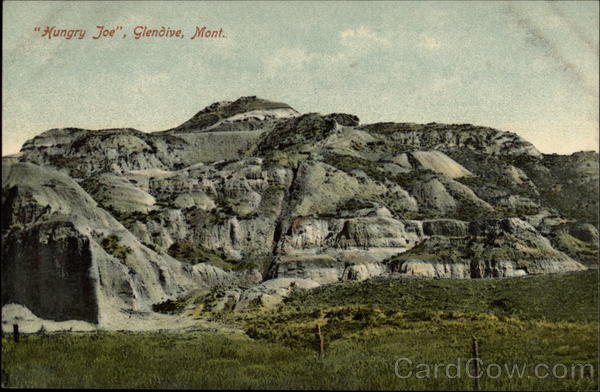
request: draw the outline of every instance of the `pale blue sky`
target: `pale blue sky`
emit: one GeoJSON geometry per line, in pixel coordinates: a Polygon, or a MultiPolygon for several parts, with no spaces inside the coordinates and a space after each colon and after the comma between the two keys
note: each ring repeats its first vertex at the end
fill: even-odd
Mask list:
{"type": "Polygon", "coordinates": [[[581,150],[598,150],[598,2],[418,2],[328,2],[201,2],[4,2],[3,22],[3,154],[17,152],[24,141],[50,128],[71,126],[85,128],[133,127],[143,131],[156,131],[176,126],[210,103],[251,95],[288,103],[300,112],[346,112],[358,115],[363,123],[379,121],[473,123],[516,132],[545,152],[569,153],[581,150]],[[115,39],[103,41],[89,39],[99,25],[122,25],[126,34],[137,26],[182,28],[185,39],[115,39]],[[87,28],[88,38],[77,40],[39,38],[32,29],[49,25],[61,28],[87,28]],[[227,39],[189,40],[196,25],[224,29],[227,39]]]}

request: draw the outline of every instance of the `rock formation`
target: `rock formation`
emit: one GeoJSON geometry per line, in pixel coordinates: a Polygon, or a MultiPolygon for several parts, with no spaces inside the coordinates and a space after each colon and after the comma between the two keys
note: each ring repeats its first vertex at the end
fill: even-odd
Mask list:
{"type": "Polygon", "coordinates": [[[146,133],[131,129],[86,130],[71,128],[49,130],[26,142],[18,156],[2,158],[2,304],[22,304],[37,317],[56,321],[79,320],[103,326],[127,327],[127,320],[149,313],[155,304],[180,297],[197,288],[228,287],[227,301],[233,301],[235,310],[278,303],[292,291],[344,280],[362,280],[378,276],[401,275],[446,278],[505,277],[571,271],[598,265],[598,153],[585,151],[568,156],[544,155],[516,134],[468,124],[439,124],[381,123],[361,125],[357,117],[349,114],[301,114],[285,104],[245,96],[235,101],[212,104],[181,125],[162,132],[146,133]]]}

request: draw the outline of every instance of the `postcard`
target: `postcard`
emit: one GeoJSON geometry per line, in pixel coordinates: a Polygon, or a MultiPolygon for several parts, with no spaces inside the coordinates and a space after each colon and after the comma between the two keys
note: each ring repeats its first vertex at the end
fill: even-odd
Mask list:
{"type": "Polygon", "coordinates": [[[3,3],[2,118],[2,387],[11,388],[298,390],[598,390],[599,120],[598,2],[495,2],[131,1],[7,1],[3,3]]]}

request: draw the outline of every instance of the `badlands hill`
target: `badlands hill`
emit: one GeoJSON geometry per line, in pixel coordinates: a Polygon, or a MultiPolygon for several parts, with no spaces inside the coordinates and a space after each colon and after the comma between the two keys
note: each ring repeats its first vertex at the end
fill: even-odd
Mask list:
{"type": "Polygon", "coordinates": [[[2,313],[56,321],[77,320],[107,328],[133,328],[132,320],[142,321],[166,303],[194,291],[220,288],[214,307],[239,310],[276,304],[294,288],[310,288],[342,280],[362,280],[380,276],[413,276],[437,278],[476,278],[509,277],[579,270],[598,266],[598,153],[582,152],[566,156],[543,154],[516,134],[469,124],[362,123],[351,114],[300,114],[288,105],[245,96],[233,102],[220,102],[209,106],[181,125],[163,132],[146,133],[133,129],[86,130],[73,128],[51,129],[26,142],[18,156],[2,158],[2,313]]]}

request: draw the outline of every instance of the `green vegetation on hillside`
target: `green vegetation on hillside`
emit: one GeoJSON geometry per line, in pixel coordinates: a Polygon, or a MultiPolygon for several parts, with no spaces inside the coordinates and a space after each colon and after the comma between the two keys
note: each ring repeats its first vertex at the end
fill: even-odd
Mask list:
{"type": "Polygon", "coordinates": [[[161,211],[159,210],[151,210],[147,212],[138,211],[124,212],[120,212],[109,205],[102,207],[106,210],[116,219],[127,228],[131,228],[135,222],[148,223],[149,221],[158,220],[160,219],[161,211]]]}
{"type": "Polygon", "coordinates": [[[199,245],[196,245],[189,241],[177,241],[171,245],[167,251],[169,255],[181,261],[187,262],[191,264],[207,263],[228,271],[233,269],[235,261],[232,260],[226,257],[224,253],[210,250],[199,245]]]}
{"type": "Polygon", "coordinates": [[[349,173],[355,170],[360,170],[373,179],[381,182],[385,182],[387,177],[375,162],[370,161],[366,159],[354,156],[333,153],[329,153],[324,156],[324,162],[344,172],[349,173]]]}
{"type": "Polygon", "coordinates": [[[384,311],[392,311],[409,312],[413,311],[448,312],[459,312],[471,314],[487,314],[499,317],[516,317],[522,320],[536,320],[578,322],[598,322],[598,270],[515,278],[458,280],[444,279],[375,279],[363,282],[343,282],[314,289],[310,291],[299,291],[286,300],[286,307],[293,309],[300,307],[308,312],[329,307],[356,305],[374,306],[384,311]]]}
{"type": "Polygon", "coordinates": [[[568,156],[552,154],[544,155],[542,159],[523,156],[507,157],[503,158],[523,170],[536,186],[539,191],[543,204],[557,209],[562,215],[592,224],[598,228],[599,192],[597,169],[598,161],[598,154],[594,152],[580,152],[568,156]],[[594,176],[589,173],[596,171],[594,176]]]}
{"type": "MultiPolygon", "coordinates": [[[[278,308],[240,313],[228,311],[212,313],[199,312],[195,316],[242,328],[248,335],[228,332],[136,333],[115,332],[23,336],[19,345],[4,337],[2,347],[2,381],[4,386],[31,388],[69,388],[240,389],[329,389],[468,390],[472,384],[465,365],[471,356],[471,337],[477,336],[484,371],[481,383],[483,390],[596,390],[598,386],[598,270],[573,273],[510,279],[446,280],[408,279],[380,279],[362,282],[344,282],[307,291],[297,291],[278,308]],[[319,323],[325,340],[325,359],[319,363],[314,328],[319,323]],[[535,368],[540,364],[550,370],[550,375],[542,378],[535,368]],[[435,365],[454,365],[461,369],[457,377],[456,367],[447,374],[444,366],[435,371],[435,365]]],[[[197,296],[188,303],[199,303],[197,296]]]]}
{"type": "Polygon", "coordinates": [[[268,155],[275,150],[284,150],[289,147],[305,144],[309,145],[325,139],[335,131],[336,124],[334,119],[314,113],[309,113],[301,116],[288,119],[276,125],[273,131],[264,134],[257,147],[257,150],[264,155],[268,155]]]}
{"type": "Polygon", "coordinates": [[[106,237],[101,241],[101,245],[105,251],[115,257],[124,262],[129,254],[133,251],[130,247],[121,244],[120,239],[116,234],[111,234],[106,237]]]}
{"type": "Polygon", "coordinates": [[[552,242],[555,248],[567,254],[587,266],[592,266],[597,268],[599,259],[598,258],[598,245],[590,242],[585,242],[576,238],[564,231],[560,230],[556,233],[548,237],[552,242]]]}

